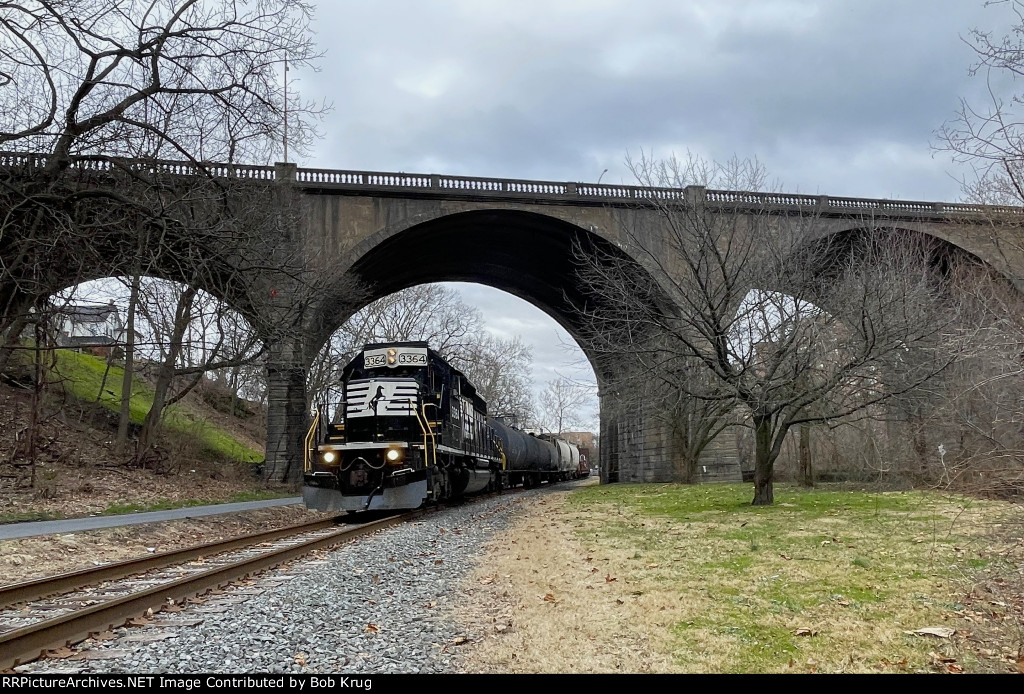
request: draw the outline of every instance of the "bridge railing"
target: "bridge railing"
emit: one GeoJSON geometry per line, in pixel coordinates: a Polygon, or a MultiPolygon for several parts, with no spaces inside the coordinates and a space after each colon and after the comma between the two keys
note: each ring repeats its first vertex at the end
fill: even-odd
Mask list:
{"type": "Polygon", "coordinates": [[[390,191],[397,193],[405,191],[489,197],[521,197],[525,199],[575,200],[616,202],[673,201],[699,202],[715,205],[737,204],[775,208],[793,208],[842,213],[877,213],[930,215],[994,213],[1024,214],[1024,208],[955,203],[913,201],[706,189],[696,186],[685,189],[585,183],[539,181],[440,175],[297,168],[295,172],[296,183],[301,186],[390,191]]]}
{"type": "MultiPolygon", "coordinates": [[[[98,157],[76,158],[70,164],[70,169],[82,171],[106,172],[127,171],[164,174],[178,176],[192,176],[226,178],[239,178],[265,180],[275,180],[275,167],[243,164],[232,164],[145,159],[136,158],[98,157]]],[[[8,152],[0,152],[0,168],[13,168],[28,169],[45,168],[49,159],[49,155],[32,153],[8,152]]]]}
{"type": "Polygon", "coordinates": [[[823,197],[794,194],[718,190],[708,189],[705,192],[705,200],[710,203],[726,204],[733,203],[740,203],[767,206],[784,206],[815,207],[820,204],[823,197]]]}
{"type": "MultiPolygon", "coordinates": [[[[181,176],[192,176],[273,181],[280,175],[293,179],[299,187],[387,193],[410,192],[464,197],[505,198],[546,201],[574,201],[614,203],[679,201],[694,204],[726,205],[733,204],[799,210],[811,209],[839,214],[864,214],[871,213],[932,216],[994,214],[1023,215],[1024,208],[970,204],[841,197],[799,194],[719,190],[693,186],[683,189],[591,183],[559,182],[427,174],[300,168],[290,165],[268,166],[105,157],[76,158],[71,165],[73,169],[98,172],[133,171],[181,176]]],[[[46,153],[0,152],[0,169],[31,169],[45,167],[48,160],[46,153]]]]}

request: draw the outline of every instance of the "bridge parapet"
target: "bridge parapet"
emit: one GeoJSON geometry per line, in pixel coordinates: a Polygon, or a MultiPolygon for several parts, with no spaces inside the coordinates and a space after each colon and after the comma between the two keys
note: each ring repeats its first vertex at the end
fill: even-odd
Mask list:
{"type": "Polygon", "coordinates": [[[379,192],[383,194],[456,195],[462,198],[514,198],[537,201],[625,204],[648,204],[674,201],[714,206],[737,205],[784,211],[814,211],[833,215],[880,214],[885,216],[944,217],[963,215],[1024,215],[1024,208],[1018,207],[923,201],[915,201],[705,189],[696,185],[683,189],[619,185],[450,176],[434,174],[416,174],[298,168],[295,181],[299,187],[320,188],[341,191],[379,192]]]}
{"type": "MultiPolygon", "coordinates": [[[[467,199],[513,199],[526,201],[624,205],[670,202],[715,206],[736,205],[786,212],[813,212],[838,216],[878,214],[889,217],[934,217],[1000,215],[1024,216],[1024,208],[972,204],[861,198],[765,192],[717,190],[694,186],[685,189],[619,185],[407,173],[309,168],[295,168],[294,184],[299,188],[365,194],[451,196],[467,199]]],[[[119,170],[142,171],[172,175],[265,180],[276,180],[275,167],[269,166],[97,157],[74,159],[70,167],[84,171],[111,172],[119,170]]],[[[46,167],[47,154],[0,151],[0,168],[25,170],[46,167]]]]}
{"type": "MultiPolygon", "coordinates": [[[[273,180],[275,171],[274,166],[265,166],[241,164],[207,163],[196,163],[184,161],[141,159],[96,156],[75,158],[70,165],[70,169],[91,172],[109,172],[126,171],[156,173],[179,176],[273,180]]],[[[49,160],[49,155],[45,154],[13,152],[0,152],[0,168],[13,169],[38,169],[45,168],[49,160]]]]}

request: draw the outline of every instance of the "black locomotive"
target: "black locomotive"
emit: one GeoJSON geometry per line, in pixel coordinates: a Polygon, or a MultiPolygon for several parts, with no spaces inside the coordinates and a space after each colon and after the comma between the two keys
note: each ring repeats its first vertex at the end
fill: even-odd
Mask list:
{"type": "Polygon", "coordinates": [[[304,500],[308,508],[329,511],[415,508],[427,501],[438,501],[519,484],[535,485],[579,476],[580,460],[578,448],[556,437],[533,437],[487,415],[486,404],[466,377],[423,342],[369,344],[344,368],[342,376],[342,402],[319,405],[305,441],[304,500]]]}

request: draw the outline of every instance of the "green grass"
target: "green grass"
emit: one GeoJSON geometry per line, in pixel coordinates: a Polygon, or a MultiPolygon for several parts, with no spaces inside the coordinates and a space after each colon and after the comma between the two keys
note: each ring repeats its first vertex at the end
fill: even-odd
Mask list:
{"type": "MultiPolygon", "coordinates": [[[[935,668],[931,654],[952,645],[912,635],[916,628],[955,623],[963,606],[950,596],[973,575],[990,567],[988,531],[1006,511],[1007,506],[955,495],[926,492],[839,491],[775,485],[775,506],[752,508],[750,484],[680,485],[590,485],[569,496],[569,510],[591,520],[578,526],[578,536],[590,553],[614,551],[623,579],[678,617],[662,645],[682,667],[723,672],[882,671],[905,658],[908,670],[930,671],[935,668]]],[[[955,654],[961,664],[970,664],[971,655],[955,654]]]]}
{"type": "MultiPolygon", "coordinates": [[[[94,402],[99,394],[99,404],[115,413],[120,412],[122,392],[123,368],[112,365],[104,382],[103,377],[106,366],[105,359],[68,350],[56,350],[57,364],[53,378],[60,381],[66,391],[80,400],[94,402]]],[[[264,459],[263,454],[238,441],[221,429],[206,421],[197,419],[193,413],[180,406],[171,406],[164,414],[163,426],[168,430],[197,440],[205,453],[219,460],[236,460],[244,462],[258,462],[264,459]]],[[[153,390],[137,379],[133,379],[130,407],[130,420],[140,425],[153,404],[153,390]]]]}
{"type": "MultiPolygon", "coordinates": [[[[741,614],[735,614],[724,619],[713,616],[675,625],[672,630],[682,642],[689,642],[692,648],[700,648],[700,631],[711,632],[724,640],[732,642],[755,661],[788,659],[797,653],[798,649],[793,632],[777,627],[766,627],[750,622],[741,614]]],[[[723,668],[722,673],[740,673],[751,672],[744,664],[737,662],[723,668]]]]}
{"type": "Polygon", "coordinates": [[[15,513],[0,514],[0,525],[4,524],[24,522],[35,522],[42,521],[61,520],[65,518],[64,514],[59,513],[41,512],[19,512],[15,513]]]}
{"type": "MultiPolygon", "coordinates": [[[[879,514],[889,511],[909,511],[920,507],[920,495],[913,492],[870,492],[813,490],[809,493],[802,493],[799,488],[776,485],[776,504],[772,507],[751,507],[752,487],[748,484],[713,484],[688,487],[693,491],[681,496],[676,485],[622,485],[591,487],[580,491],[581,498],[639,508],[644,514],[665,516],[683,520],[698,514],[718,513],[759,515],[776,513],[770,509],[786,508],[796,511],[805,519],[837,515],[847,511],[879,514]]],[[[911,520],[934,520],[942,517],[934,515],[911,517],[911,520]]]]}

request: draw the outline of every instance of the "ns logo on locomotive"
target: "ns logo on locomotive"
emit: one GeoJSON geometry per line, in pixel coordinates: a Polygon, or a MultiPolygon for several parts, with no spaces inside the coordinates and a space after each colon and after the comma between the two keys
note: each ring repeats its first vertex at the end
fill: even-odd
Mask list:
{"type": "Polygon", "coordinates": [[[342,371],[342,402],[319,404],[305,441],[304,500],[308,508],[327,511],[344,510],[413,509],[428,501],[439,501],[520,484],[530,486],[585,476],[590,472],[575,446],[555,436],[526,434],[495,417],[488,417],[486,404],[466,377],[422,341],[366,345],[342,371]]]}

